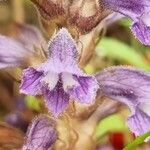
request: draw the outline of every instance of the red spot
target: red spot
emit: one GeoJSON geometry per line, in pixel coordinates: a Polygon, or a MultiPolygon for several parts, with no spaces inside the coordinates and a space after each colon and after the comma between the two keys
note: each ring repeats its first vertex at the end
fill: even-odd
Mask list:
{"type": "Polygon", "coordinates": [[[124,137],[123,133],[119,132],[114,132],[116,133],[111,133],[110,136],[110,142],[112,145],[114,149],[115,150],[122,150],[124,146],[124,137]]]}

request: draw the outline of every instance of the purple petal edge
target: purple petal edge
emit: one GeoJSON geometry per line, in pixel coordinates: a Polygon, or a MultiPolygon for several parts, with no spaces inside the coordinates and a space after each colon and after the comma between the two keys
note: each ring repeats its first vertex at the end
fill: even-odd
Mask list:
{"type": "Polygon", "coordinates": [[[142,135],[143,134],[149,131],[150,131],[150,116],[149,116],[141,110],[138,108],[137,107],[135,114],[131,116],[128,118],[127,123],[131,131],[135,133],[136,136],[142,135]]]}
{"type": "Polygon", "coordinates": [[[97,81],[94,76],[86,76],[88,75],[83,76],[85,75],[81,76],[73,75],[75,80],[80,84],[78,86],[74,86],[73,88],[68,90],[69,94],[77,101],[81,103],[92,104],[94,102],[98,88],[99,87],[97,81]]]}
{"type": "Polygon", "coordinates": [[[139,40],[142,44],[146,45],[150,45],[150,27],[147,26],[141,21],[134,23],[131,28],[131,30],[134,34],[136,38],[137,36],[139,40]]]}
{"type": "Polygon", "coordinates": [[[43,76],[43,73],[42,72],[38,72],[35,68],[31,67],[28,67],[30,68],[24,70],[22,80],[20,87],[20,92],[25,94],[36,95],[41,95],[42,93],[42,89],[41,80],[43,76]]]}

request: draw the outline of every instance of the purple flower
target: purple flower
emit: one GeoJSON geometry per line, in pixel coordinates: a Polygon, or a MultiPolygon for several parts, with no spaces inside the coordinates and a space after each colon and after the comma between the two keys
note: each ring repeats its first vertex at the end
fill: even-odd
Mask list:
{"type": "Polygon", "coordinates": [[[0,36],[0,68],[13,67],[19,66],[23,63],[23,59],[27,57],[26,56],[32,55],[32,52],[26,50],[22,44],[17,41],[10,38],[4,36],[0,36]]]}
{"type": "Polygon", "coordinates": [[[23,146],[22,150],[46,150],[51,149],[53,144],[54,144],[57,139],[57,133],[54,127],[55,125],[54,121],[49,118],[45,115],[41,115],[34,119],[31,125],[28,129],[26,137],[25,144],[23,146]]]}
{"type": "Polygon", "coordinates": [[[72,98],[81,103],[85,103],[88,104],[92,103],[96,95],[96,93],[98,86],[96,79],[92,76],[89,76],[81,71],[78,66],[77,61],[77,49],[75,41],[73,40],[71,36],[66,29],[63,28],[53,37],[49,44],[49,52],[47,61],[40,65],[36,67],[30,67],[24,71],[22,81],[21,87],[20,88],[22,93],[33,95],[44,95],[46,104],[49,109],[53,114],[54,116],[58,116],[67,106],[69,103],[69,99],[72,98]]]}
{"type": "Polygon", "coordinates": [[[142,43],[146,45],[150,45],[150,18],[149,20],[150,16],[150,0],[99,0],[100,5],[101,5],[106,9],[112,10],[112,11],[121,13],[122,14],[132,19],[133,23],[131,29],[131,30],[135,35],[141,42],[142,43]]]}
{"type": "Polygon", "coordinates": [[[130,129],[134,132],[136,136],[143,134],[148,131],[150,130],[150,116],[143,108],[143,104],[147,103],[147,105],[150,101],[150,74],[146,73],[146,72],[131,68],[132,67],[124,67],[120,66],[122,67],[112,67],[105,70],[97,74],[96,77],[100,86],[99,93],[101,96],[105,96],[114,100],[117,100],[121,102],[126,104],[130,109],[131,110],[131,114],[127,121],[127,123],[130,129]]]}
{"type": "Polygon", "coordinates": [[[32,26],[28,25],[18,25],[18,29],[19,33],[16,39],[4,36],[0,36],[0,69],[10,67],[17,67],[25,64],[28,59],[33,57],[35,57],[34,58],[38,56],[37,50],[36,52],[34,48],[35,46],[38,48],[45,47],[45,41],[42,35],[38,29],[32,26]]]}
{"type": "Polygon", "coordinates": [[[39,48],[43,47],[41,48],[46,48],[45,45],[46,47],[46,42],[42,34],[39,30],[39,29],[34,26],[28,25],[29,24],[23,25],[18,24],[17,27],[19,32],[17,38],[16,36],[16,40],[22,44],[27,50],[31,50],[35,47],[39,48]]]}

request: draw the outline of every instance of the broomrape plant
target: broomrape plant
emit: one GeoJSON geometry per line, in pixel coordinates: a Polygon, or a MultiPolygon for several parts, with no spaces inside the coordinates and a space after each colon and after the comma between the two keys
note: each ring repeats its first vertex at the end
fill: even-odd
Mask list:
{"type": "Polygon", "coordinates": [[[99,28],[99,24],[115,21],[113,15],[119,13],[130,18],[133,22],[131,28],[131,30],[141,43],[146,45],[150,45],[150,25],[149,21],[150,13],[150,0],[90,0],[84,1],[68,0],[64,0],[60,2],[56,0],[31,0],[37,7],[43,19],[54,24],[57,31],[50,39],[47,45],[42,35],[35,27],[29,26],[24,26],[18,39],[14,39],[0,35],[0,68],[17,67],[22,67],[24,68],[21,79],[20,92],[27,95],[38,96],[42,96],[48,111],[46,115],[40,115],[33,120],[28,130],[25,142],[22,149],[25,150],[35,150],[60,149],[87,150],[96,149],[96,143],[97,139],[94,136],[94,131],[96,124],[100,118],[97,112],[102,112],[98,109],[104,110],[104,116],[111,113],[111,109],[109,109],[109,103],[102,107],[100,102],[103,97],[118,101],[128,106],[131,111],[131,115],[127,118],[127,124],[131,131],[137,136],[141,135],[150,130],[150,117],[141,105],[150,103],[150,74],[141,70],[132,67],[122,66],[111,67],[103,70],[93,75],[87,75],[79,65],[80,57],[83,59],[87,56],[80,52],[76,37],[76,33],[79,33],[79,38],[92,33],[95,29],[99,28]],[[79,106],[80,102],[84,107],[84,113],[74,114],[72,116],[72,111],[77,111],[81,109],[79,106]],[[36,49],[43,49],[41,52],[36,49]],[[82,114],[87,117],[82,118],[82,114]],[[93,119],[96,113],[95,121],[93,119]]]}

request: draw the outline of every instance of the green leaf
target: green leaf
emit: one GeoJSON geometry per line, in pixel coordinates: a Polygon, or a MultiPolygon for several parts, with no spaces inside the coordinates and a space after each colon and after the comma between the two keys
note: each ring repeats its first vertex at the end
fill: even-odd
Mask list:
{"type": "Polygon", "coordinates": [[[99,56],[103,56],[103,55],[108,57],[114,59],[121,61],[124,61],[132,65],[142,68],[146,70],[150,70],[150,64],[145,60],[146,59],[131,47],[120,41],[112,38],[106,38],[106,37],[102,39],[98,44],[96,48],[96,51],[99,56]]]}
{"type": "Polygon", "coordinates": [[[113,131],[122,131],[127,130],[127,126],[125,125],[124,121],[120,115],[119,114],[115,114],[110,116],[109,116],[101,121],[99,123],[96,130],[96,137],[100,138],[102,136],[108,132],[113,131]]]}
{"type": "Polygon", "coordinates": [[[138,137],[124,148],[123,150],[134,150],[138,145],[143,143],[145,139],[149,137],[150,135],[150,131],[138,137]]]}
{"type": "Polygon", "coordinates": [[[40,109],[40,102],[36,97],[32,96],[26,96],[26,98],[25,98],[28,108],[35,109],[33,110],[39,111],[40,109]]]}
{"type": "Polygon", "coordinates": [[[122,18],[119,22],[119,25],[129,28],[128,27],[132,26],[131,25],[131,20],[127,18],[123,19],[122,18]]]}

